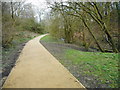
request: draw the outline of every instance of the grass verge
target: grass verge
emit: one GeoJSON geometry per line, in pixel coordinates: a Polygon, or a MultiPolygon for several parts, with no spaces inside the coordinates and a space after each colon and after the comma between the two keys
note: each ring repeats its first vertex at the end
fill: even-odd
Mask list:
{"type": "Polygon", "coordinates": [[[104,83],[108,83],[110,87],[114,87],[112,88],[118,87],[118,77],[119,79],[118,72],[118,54],[112,53],[106,53],[96,52],[98,53],[92,52],[82,52],[77,50],[70,49],[66,50],[65,55],[65,57],[69,60],[71,60],[73,64],[78,65],[81,67],[82,71],[82,72],[85,76],[86,74],[92,76],[98,77],[97,79],[101,81],[104,85],[104,83]]]}
{"type": "MultiPolygon", "coordinates": [[[[57,58],[58,57],[63,57],[62,60],[58,60],[67,68],[72,67],[68,70],[70,70],[70,72],[74,74],[74,73],[81,74],[83,75],[81,76],[89,76],[86,78],[90,79],[85,83],[84,83],[85,79],[83,82],[85,86],[87,87],[89,85],[87,84],[89,81],[90,83],[91,78],[88,77],[91,76],[96,77],[96,79],[98,84],[97,88],[98,86],[99,88],[99,84],[102,85],[107,84],[104,86],[100,86],[100,87],[109,88],[118,88],[119,86],[118,84],[120,83],[118,79],[119,78],[118,65],[119,61],[118,56],[118,54],[114,53],[110,53],[94,52],[85,52],[78,50],[72,49],[68,47],[68,48],[63,50],[62,52],[59,51],[57,58]],[[78,67],[73,70],[71,70],[75,67],[78,67]],[[59,55],[60,53],[62,54],[60,55],[59,55]]],[[[54,43],[60,43],[62,42],[53,37],[49,35],[44,37],[40,40],[46,42],[46,43],[50,43],[50,42],[54,44],[54,43]]],[[[56,46],[54,45],[54,47],[48,47],[49,45],[48,46],[47,44],[48,49],[50,48],[51,50],[52,51],[59,50],[54,48],[56,46]],[[51,49],[53,48],[53,50],[51,49]]],[[[76,77],[80,75],[73,75],[82,83],[80,78],[83,78],[81,77],[76,77]]],[[[53,56],[56,56],[57,54],[57,52],[51,54],[56,54],[53,56]]],[[[91,86],[95,86],[93,85],[92,85],[88,88],[94,88],[91,86]]],[[[91,85],[92,83],[94,81],[91,81],[91,85]]]]}
{"type": "Polygon", "coordinates": [[[61,40],[56,38],[51,36],[52,35],[48,35],[46,36],[42,38],[41,37],[41,41],[49,42],[56,43],[65,43],[61,40]]]}

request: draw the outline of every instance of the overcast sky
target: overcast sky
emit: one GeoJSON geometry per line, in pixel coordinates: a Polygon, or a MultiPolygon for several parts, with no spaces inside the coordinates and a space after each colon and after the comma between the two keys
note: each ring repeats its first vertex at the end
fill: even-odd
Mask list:
{"type": "MultiPolygon", "coordinates": [[[[46,0],[31,0],[26,0],[27,3],[31,3],[33,5],[35,13],[35,16],[39,22],[38,14],[36,13],[37,11],[36,10],[38,9],[42,11],[43,13],[44,14],[40,17],[43,19],[45,14],[51,10],[49,9],[48,8],[46,2],[46,0]]],[[[56,2],[63,1],[68,1],[66,0],[47,0],[48,1],[56,2]]]]}
{"type": "MultiPolygon", "coordinates": [[[[34,10],[35,16],[38,21],[39,21],[39,16],[38,18],[37,10],[39,10],[43,12],[44,10],[44,12],[48,10],[47,9],[46,0],[26,0],[26,3],[31,3],[34,10]]],[[[44,14],[40,17],[43,19],[44,15],[44,14]]]]}

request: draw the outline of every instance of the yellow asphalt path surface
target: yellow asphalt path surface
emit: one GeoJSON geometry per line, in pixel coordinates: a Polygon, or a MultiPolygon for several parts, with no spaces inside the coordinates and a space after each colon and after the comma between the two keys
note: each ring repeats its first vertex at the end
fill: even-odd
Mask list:
{"type": "Polygon", "coordinates": [[[44,37],[46,35],[42,35],[40,36],[35,38],[31,40],[27,43],[26,44],[21,53],[16,63],[16,65],[12,70],[6,81],[3,86],[3,88],[84,88],[84,87],[69,71],[54,57],[45,49],[43,45],[39,43],[40,38],[44,37]]]}

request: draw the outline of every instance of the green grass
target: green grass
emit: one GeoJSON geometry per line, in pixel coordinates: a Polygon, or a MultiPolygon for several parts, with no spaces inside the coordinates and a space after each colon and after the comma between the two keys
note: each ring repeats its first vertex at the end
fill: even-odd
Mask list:
{"type": "Polygon", "coordinates": [[[56,43],[63,43],[63,41],[54,37],[50,36],[52,35],[48,35],[46,36],[42,38],[41,37],[41,41],[49,42],[56,43]]]}
{"type": "MultiPolygon", "coordinates": [[[[117,88],[118,86],[118,82],[120,83],[118,79],[119,75],[118,70],[119,67],[118,66],[119,61],[118,56],[118,54],[114,53],[110,53],[94,52],[84,52],[72,49],[66,49],[64,53],[65,53],[63,57],[65,57],[66,60],[68,60],[72,61],[72,64],[75,65],[79,66],[79,67],[82,71],[81,73],[84,75],[88,75],[97,77],[98,80],[102,82],[99,83],[105,84],[109,83],[108,84],[110,88],[117,88]]],[[[49,35],[42,38],[42,40],[46,42],[54,42],[52,43],[56,42],[56,43],[60,42],[60,41],[53,37],[49,35]]],[[[60,60],[63,65],[64,65],[64,61],[62,60],[60,60]]]]}
{"type": "Polygon", "coordinates": [[[74,65],[75,64],[79,64],[79,65],[82,69],[84,74],[91,75],[98,77],[98,80],[101,80],[103,84],[104,83],[109,82],[110,86],[110,87],[115,88],[113,87],[118,87],[118,61],[119,63],[118,58],[118,54],[112,53],[106,53],[96,52],[98,53],[92,52],[84,52],[76,50],[70,49],[68,49],[67,51],[66,49],[65,56],[67,59],[72,61],[74,65]]]}

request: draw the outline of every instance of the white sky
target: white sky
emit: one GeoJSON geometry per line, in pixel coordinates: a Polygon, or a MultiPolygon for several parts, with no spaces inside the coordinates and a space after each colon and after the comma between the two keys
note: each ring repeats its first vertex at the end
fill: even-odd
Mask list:
{"type": "Polygon", "coordinates": [[[26,3],[31,3],[32,4],[36,14],[35,15],[35,16],[39,22],[38,14],[36,12],[37,9],[41,10],[43,12],[43,16],[42,14],[41,19],[43,19],[45,14],[50,11],[47,7],[46,1],[50,2],[49,1],[55,2],[64,1],[68,1],[66,0],[26,0],[26,3]]]}
{"type": "Polygon", "coordinates": [[[46,0],[26,0],[26,3],[31,3],[33,6],[33,8],[35,12],[35,16],[39,22],[38,14],[37,13],[37,9],[39,9],[39,11],[43,12],[43,15],[41,15],[42,20],[44,16],[44,13],[46,13],[48,8],[47,9],[46,0]]]}
{"type": "Polygon", "coordinates": [[[46,0],[26,0],[26,2],[30,2],[34,5],[38,7],[44,8],[43,7],[45,6],[46,0]]]}

